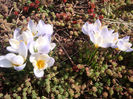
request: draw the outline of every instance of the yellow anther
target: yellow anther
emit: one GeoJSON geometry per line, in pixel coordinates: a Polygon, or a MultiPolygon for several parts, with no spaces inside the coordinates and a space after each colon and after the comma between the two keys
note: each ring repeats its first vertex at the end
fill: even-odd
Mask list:
{"type": "Polygon", "coordinates": [[[45,66],[45,61],[43,60],[39,60],[38,59],[37,64],[38,69],[43,69],[45,66]]]}

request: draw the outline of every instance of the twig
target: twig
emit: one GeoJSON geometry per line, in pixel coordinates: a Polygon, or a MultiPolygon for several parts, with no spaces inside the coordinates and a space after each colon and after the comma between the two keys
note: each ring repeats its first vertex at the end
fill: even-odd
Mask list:
{"type": "Polygon", "coordinates": [[[77,6],[73,8],[80,9],[85,9],[89,7],[77,6]]]}
{"type": "MultiPolygon", "coordinates": [[[[77,52],[76,52],[70,56],[71,58],[79,52],[78,50],[77,52]]],[[[61,61],[61,63],[62,63],[68,60],[69,58],[64,59],[66,60],[61,61]]]]}
{"type": "Polygon", "coordinates": [[[120,19],[118,20],[110,19],[106,18],[102,19],[106,22],[114,23],[121,24],[121,23],[127,25],[133,25],[133,23],[124,21],[120,19]]]}
{"type": "Polygon", "coordinates": [[[57,29],[56,32],[62,31],[63,30],[67,28],[60,28],[62,29],[57,29]]]}
{"type": "Polygon", "coordinates": [[[14,9],[13,6],[9,12],[9,16],[10,16],[13,9],[14,9]]]}
{"type": "Polygon", "coordinates": [[[60,42],[60,41],[56,39],[56,37],[54,37],[54,38],[59,44],[62,48],[70,61],[74,67],[74,65],[75,65],[71,58],[64,47],[63,46],[60,42]]]}
{"type": "Polygon", "coordinates": [[[76,14],[83,15],[85,14],[80,12],[74,11],[74,12],[76,14]]]}
{"type": "Polygon", "coordinates": [[[17,18],[16,24],[18,24],[19,20],[19,18],[21,15],[23,11],[21,11],[17,18]]]}
{"type": "Polygon", "coordinates": [[[4,24],[0,24],[3,26],[4,30],[6,30],[6,28],[4,24]]]}

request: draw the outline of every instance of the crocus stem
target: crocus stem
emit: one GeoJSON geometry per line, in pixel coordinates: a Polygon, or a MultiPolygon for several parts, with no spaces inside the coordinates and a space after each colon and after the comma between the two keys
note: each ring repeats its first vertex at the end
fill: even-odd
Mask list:
{"type": "Polygon", "coordinates": [[[121,54],[121,50],[120,53],[119,51],[117,55],[113,57],[113,59],[117,59],[117,57],[121,54]]]}
{"type": "Polygon", "coordinates": [[[96,54],[96,53],[98,50],[98,48],[96,48],[90,56],[89,59],[90,65],[92,62],[92,60],[96,54]]]}

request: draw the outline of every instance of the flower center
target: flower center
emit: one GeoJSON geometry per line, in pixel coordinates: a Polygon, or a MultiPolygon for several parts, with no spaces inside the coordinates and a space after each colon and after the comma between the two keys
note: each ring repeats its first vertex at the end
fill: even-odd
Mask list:
{"type": "Polygon", "coordinates": [[[32,32],[32,35],[35,36],[35,32],[32,32]]]}
{"type": "Polygon", "coordinates": [[[118,51],[120,49],[118,48],[114,48],[118,51]]]}
{"type": "Polygon", "coordinates": [[[95,47],[98,48],[99,47],[98,44],[95,44],[95,47]]]}
{"type": "Polygon", "coordinates": [[[38,32],[37,31],[35,32],[36,31],[32,32],[32,35],[35,36],[38,32]]]}
{"type": "Polygon", "coordinates": [[[43,60],[39,60],[38,59],[37,64],[38,69],[43,69],[45,66],[45,61],[43,60]]]}
{"type": "Polygon", "coordinates": [[[113,41],[114,42],[118,40],[116,37],[115,37],[113,41]]]}

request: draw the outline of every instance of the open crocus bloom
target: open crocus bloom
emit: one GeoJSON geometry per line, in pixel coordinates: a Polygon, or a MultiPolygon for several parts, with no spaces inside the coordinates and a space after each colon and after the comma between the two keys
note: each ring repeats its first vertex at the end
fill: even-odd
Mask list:
{"type": "Polygon", "coordinates": [[[127,37],[123,37],[122,39],[119,39],[116,45],[118,49],[119,50],[127,52],[129,52],[133,51],[132,47],[131,49],[132,44],[130,43],[129,42],[129,36],[125,36],[127,37]]]}
{"type": "Polygon", "coordinates": [[[30,47],[29,45],[29,50],[31,54],[40,53],[44,54],[43,53],[45,54],[48,53],[52,50],[53,50],[56,45],[54,44],[56,43],[51,43],[48,37],[46,36],[41,36],[35,41],[31,42],[30,47]]]}
{"type": "Polygon", "coordinates": [[[27,31],[29,30],[22,32],[24,33],[20,34],[20,29],[18,28],[16,29],[15,30],[13,36],[14,37],[10,39],[9,42],[11,46],[9,46],[8,45],[7,50],[14,53],[18,53],[18,49],[21,42],[24,42],[27,47],[28,47],[31,41],[33,41],[33,37],[31,33],[32,32],[27,31]]]}
{"type": "Polygon", "coordinates": [[[118,33],[113,33],[113,30],[107,30],[109,29],[105,26],[102,26],[100,20],[99,19],[93,24],[91,24],[85,23],[82,28],[83,33],[89,36],[91,41],[95,44],[95,47],[101,47],[105,48],[110,47],[114,47],[116,42],[118,41],[118,33]]]}
{"type": "Polygon", "coordinates": [[[41,20],[39,21],[37,25],[31,20],[28,22],[28,30],[32,33],[33,37],[45,36],[45,35],[49,36],[49,39],[50,37],[53,33],[53,26],[54,25],[46,24],[41,20]]]}
{"type": "Polygon", "coordinates": [[[55,62],[54,58],[51,57],[46,54],[42,54],[36,53],[38,54],[34,54],[30,56],[30,62],[33,64],[34,68],[34,72],[35,76],[39,78],[39,77],[43,77],[44,73],[44,69],[48,68],[49,67],[53,66],[54,62],[55,62]]]}
{"type": "Polygon", "coordinates": [[[27,48],[25,44],[23,43],[25,42],[21,42],[19,46],[18,53],[18,55],[17,55],[13,53],[8,53],[8,54],[4,56],[0,56],[0,67],[7,68],[14,67],[14,69],[19,71],[20,70],[24,69],[24,68],[26,65],[25,60],[26,62],[27,54],[27,48]]]}
{"type": "Polygon", "coordinates": [[[102,27],[102,28],[98,30],[98,31],[94,29],[94,31],[90,36],[90,37],[92,41],[95,45],[97,47],[101,47],[106,48],[111,47],[115,47],[116,43],[118,40],[118,35],[119,37],[118,33],[113,33],[113,30],[108,30],[108,28],[106,27],[102,27]]]}

